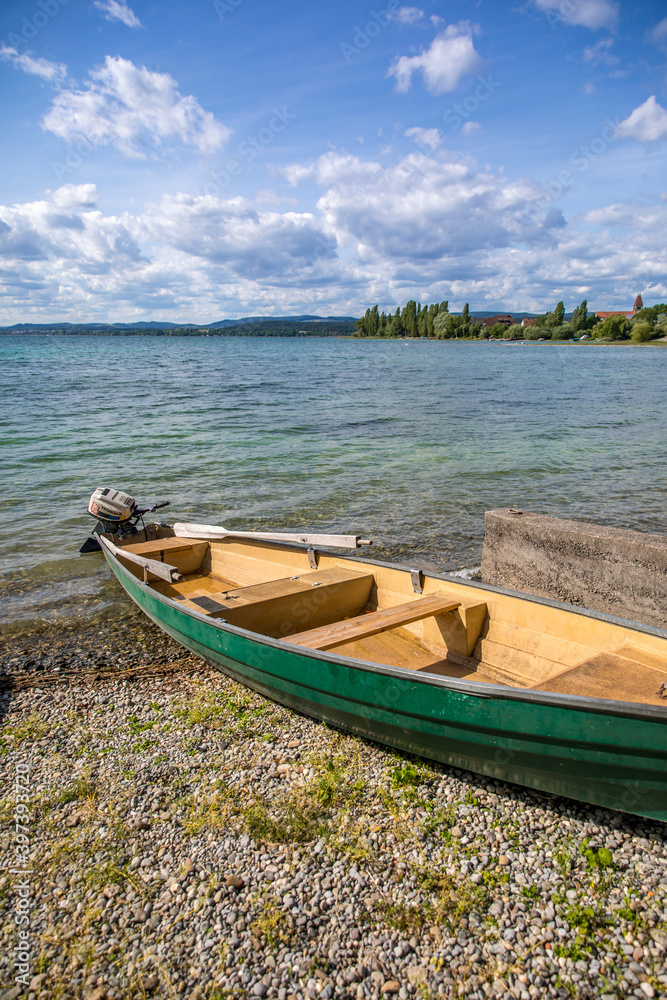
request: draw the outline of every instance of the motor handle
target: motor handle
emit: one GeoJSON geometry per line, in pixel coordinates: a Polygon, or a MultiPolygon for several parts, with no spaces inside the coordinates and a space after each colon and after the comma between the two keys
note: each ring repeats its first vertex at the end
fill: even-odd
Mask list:
{"type": "Polygon", "coordinates": [[[150,508],[138,509],[135,512],[136,516],[142,516],[147,513],[153,512],[170,504],[170,501],[163,501],[157,503],[150,508]]]}

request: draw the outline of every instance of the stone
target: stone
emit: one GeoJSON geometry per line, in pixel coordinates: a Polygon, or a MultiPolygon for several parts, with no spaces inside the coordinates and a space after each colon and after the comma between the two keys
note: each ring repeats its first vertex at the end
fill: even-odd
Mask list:
{"type": "Polygon", "coordinates": [[[414,986],[425,984],[427,977],[427,971],[424,967],[417,965],[413,965],[407,968],[406,973],[409,982],[414,986]]]}
{"type": "Polygon", "coordinates": [[[106,1000],[108,993],[107,989],[102,986],[84,994],[84,1000],[106,1000]]]}
{"type": "Polygon", "coordinates": [[[155,991],[159,985],[159,976],[155,973],[143,975],[140,980],[142,988],[147,992],[155,991]]]}
{"type": "Polygon", "coordinates": [[[501,855],[498,859],[498,864],[501,866],[507,866],[511,864],[511,862],[509,858],[505,855],[501,855]]]}
{"type": "Polygon", "coordinates": [[[382,985],[381,990],[382,994],[390,995],[398,993],[400,989],[400,985],[397,981],[393,980],[388,980],[382,985]]]}
{"type": "Polygon", "coordinates": [[[235,875],[228,875],[225,880],[227,886],[236,890],[239,890],[245,887],[245,883],[243,879],[239,876],[235,875]]]}

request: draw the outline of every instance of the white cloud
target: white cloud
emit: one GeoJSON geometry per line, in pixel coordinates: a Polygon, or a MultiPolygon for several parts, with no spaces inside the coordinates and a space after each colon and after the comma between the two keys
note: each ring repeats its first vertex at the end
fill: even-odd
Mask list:
{"type": "Polygon", "coordinates": [[[635,109],[628,118],[621,122],[615,135],[620,138],[633,138],[643,142],[651,142],[667,139],[667,112],[656,100],[655,95],[651,95],[646,102],[635,109]]]}
{"type": "Polygon", "coordinates": [[[141,22],[128,5],[126,0],[95,0],[95,6],[104,13],[105,18],[110,21],[119,20],[127,26],[133,28],[141,27],[141,22]]]}
{"type": "Polygon", "coordinates": [[[384,258],[383,266],[393,268],[404,261],[435,260],[493,246],[506,246],[515,239],[531,240],[544,238],[544,234],[528,212],[538,193],[537,187],[526,182],[513,182],[476,169],[474,164],[458,157],[441,155],[434,157],[413,152],[394,166],[383,169],[376,164],[364,164],[350,157],[327,163],[329,153],[315,166],[314,177],[326,188],[318,203],[326,231],[335,234],[339,245],[353,246],[363,259],[384,258]]]}
{"type": "Polygon", "coordinates": [[[403,25],[407,25],[415,23],[424,17],[424,11],[418,8],[409,6],[404,6],[389,15],[391,20],[403,25]]]}
{"type": "Polygon", "coordinates": [[[667,17],[664,17],[648,34],[649,40],[659,45],[663,45],[667,43],[667,17]]]}
{"type": "Polygon", "coordinates": [[[611,49],[614,44],[614,39],[610,37],[606,37],[601,39],[592,46],[585,47],[583,51],[584,60],[595,66],[602,64],[610,66],[615,65],[619,63],[619,57],[611,53],[611,49]]]}
{"type": "Polygon", "coordinates": [[[418,56],[401,56],[395,59],[388,71],[388,75],[396,77],[396,89],[400,92],[407,92],[411,85],[413,73],[422,72],[427,90],[435,95],[454,90],[464,76],[479,71],[483,64],[481,58],[474,47],[472,35],[473,30],[468,22],[460,22],[455,25],[450,25],[436,36],[428,50],[422,50],[418,56]]]}
{"type": "Polygon", "coordinates": [[[562,23],[575,26],[584,26],[595,30],[603,28],[614,29],[617,23],[619,14],[619,5],[617,0],[534,0],[535,5],[544,12],[552,26],[562,23]]]}
{"type": "Polygon", "coordinates": [[[462,126],[461,131],[465,135],[469,135],[473,134],[481,129],[480,123],[473,121],[468,121],[462,126]]]}
{"type": "Polygon", "coordinates": [[[429,129],[418,127],[413,127],[404,131],[404,135],[409,138],[413,138],[416,144],[429,150],[434,151],[442,145],[442,140],[438,129],[434,128],[429,129]]]}
{"type": "Polygon", "coordinates": [[[194,257],[229,266],[233,273],[247,279],[270,278],[277,281],[304,268],[308,268],[320,259],[335,256],[335,241],[323,234],[317,221],[311,213],[265,211],[259,213],[246,199],[236,198],[225,200],[211,196],[180,195],[163,197],[157,205],[148,206],[141,224],[146,236],[161,244],[166,244],[194,257]]]}
{"type": "Polygon", "coordinates": [[[318,161],[306,165],[294,164],[281,168],[276,171],[284,176],[293,187],[307,180],[313,180],[321,186],[335,184],[342,179],[349,181],[354,180],[359,183],[364,183],[370,178],[381,173],[382,169],[380,164],[370,161],[361,161],[355,155],[331,152],[321,156],[318,161]]]}
{"type": "Polygon", "coordinates": [[[529,179],[515,180],[479,167],[473,161],[439,151],[431,155],[413,153],[389,167],[333,151],[301,169],[300,178],[321,187],[321,197],[312,212],[261,194],[254,204],[246,199],[176,193],[117,216],[103,213],[94,184],[66,185],[34,202],[0,207],[0,264],[3,276],[2,321],[69,319],[110,320],[155,319],[207,322],[229,314],[310,312],[358,314],[370,303],[404,303],[407,299],[469,301],[475,309],[496,308],[500,300],[510,309],[545,309],[562,297],[569,307],[586,297],[600,308],[617,299],[619,274],[632,289],[658,288],[667,272],[667,250],[664,244],[667,203],[608,205],[568,223],[553,209],[545,215],[535,204],[543,188],[529,179]]]}
{"type": "Polygon", "coordinates": [[[128,157],[143,158],[147,148],[156,148],[168,140],[176,140],[195,147],[202,153],[210,153],[220,148],[230,135],[230,131],[209,112],[205,111],[193,96],[180,96],[176,82],[170,75],[151,71],[120,57],[107,56],[103,66],[91,72],[85,88],[64,90],[57,95],[50,110],[43,119],[43,127],[69,142],[83,137],[94,146],[112,145],[128,157]]]}
{"type": "Polygon", "coordinates": [[[46,81],[57,85],[65,79],[67,72],[66,64],[52,62],[42,58],[34,56],[27,52],[18,54],[17,49],[3,45],[0,49],[0,59],[11,62],[17,68],[28,74],[37,76],[46,81]]]}
{"type": "Polygon", "coordinates": [[[67,185],[35,202],[0,207],[0,264],[5,281],[4,304],[14,292],[19,315],[34,319],[36,315],[94,319],[125,318],[173,316],[203,321],[220,318],[220,301],[233,296],[232,312],[251,302],[253,311],[265,303],[266,312],[291,311],[290,296],[299,295],[302,305],[325,297],[332,282],[343,285],[334,237],[323,232],[319,221],[311,213],[257,209],[242,198],[225,199],[178,194],[145,206],[135,214],[125,213],[120,217],[106,216],[99,210],[95,185],[67,185]]]}
{"type": "MultiPolygon", "coordinates": [[[[15,265],[21,261],[40,262],[39,277],[47,282],[59,273],[65,274],[69,271],[80,268],[90,275],[103,271],[112,263],[118,266],[119,261],[134,265],[140,258],[139,249],[123,221],[113,217],[104,218],[97,209],[97,193],[94,184],[66,185],[42,200],[9,207],[0,207],[0,219],[4,224],[0,237],[0,253],[4,259],[15,265]]],[[[35,277],[34,265],[29,269],[35,277]]]]}
{"type": "Polygon", "coordinates": [[[295,187],[303,181],[312,178],[313,174],[313,165],[292,164],[282,168],[277,172],[281,173],[292,187],[295,187]]]}
{"type": "Polygon", "coordinates": [[[615,229],[620,228],[643,234],[646,237],[651,236],[660,241],[667,225],[667,206],[624,203],[618,203],[590,211],[584,217],[586,222],[608,229],[615,229]]]}

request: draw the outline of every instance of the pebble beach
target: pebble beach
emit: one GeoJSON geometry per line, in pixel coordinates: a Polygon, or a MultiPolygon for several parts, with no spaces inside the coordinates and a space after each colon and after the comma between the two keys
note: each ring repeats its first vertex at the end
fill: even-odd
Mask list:
{"type": "Polygon", "coordinates": [[[171,998],[277,998],[281,1000],[461,997],[475,999],[667,997],[667,849],[664,825],[538,793],[405,756],[330,729],[257,696],[188,654],[136,612],[106,626],[48,630],[7,641],[0,664],[0,758],[2,789],[0,997],[4,1000],[171,998]],[[28,972],[17,965],[20,913],[29,914],[28,972]],[[21,839],[15,822],[20,798],[28,808],[20,813],[21,839]]]}

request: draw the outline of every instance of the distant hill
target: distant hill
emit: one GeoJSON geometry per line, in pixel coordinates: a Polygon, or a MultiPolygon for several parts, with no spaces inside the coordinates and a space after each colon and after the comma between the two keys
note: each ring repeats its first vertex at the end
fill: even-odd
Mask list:
{"type": "MultiPolygon", "coordinates": [[[[498,315],[511,315],[517,322],[525,318],[532,318],[539,314],[526,312],[499,309],[492,311],[475,311],[470,313],[471,318],[486,318],[498,315]]],[[[453,315],[460,315],[460,313],[456,313],[453,315]]]]}
{"type": "Polygon", "coordinates": [[[234,336],[331,336],[352,334],[355,330],[356,317],[322,317],[314,315],[302,315],[282,317],[249,317],[238,319],[223,319],[209,324],[175,323],[167,321],[138,321],[134,323],[85,323],[57,322],[45,324],[31,323],[19,323],[6,327],[0,327],[0,334],[118,336],[146,335],[181,336],[213,335],[234,336]]]}
{"type": "Polygon", "coordinates": [[[144,321],[131,324],[121,323],[108,324],[104,323],[91,323],[75,324],[68,322],[57,322],[45,324],[27,323],[18,323],[8,327],[0,327],[0,333],[47,333],[55,331],[61,331],[93,333],[109,330],[143,330],[189,328],[193,324],[179,324],[168,322],[144,321]]]}
{"type": "Polygon", "coordinates": [[[292,323],[316,323],[339,322],[347,322],[354,323],[358,317],[338,317],[334,316],[322,317],[315,315],[300,315],[296,316],[274,317],[265,317],[259,316],[236,319],[224,319],[205,325],[209,329],[217,329],[232,326],[244,326],[250,324],[261,324],[269,322],[292,323]]]}
{"type": "Polygon", "coordinates": [[[155,329],[175,329],[192,327],[192,324],[180,324],[167,321],[141,321],[134,323],[117,323],[111,324],[114,328],[137,329],[144,329],[148,330],[155,329]]]}

